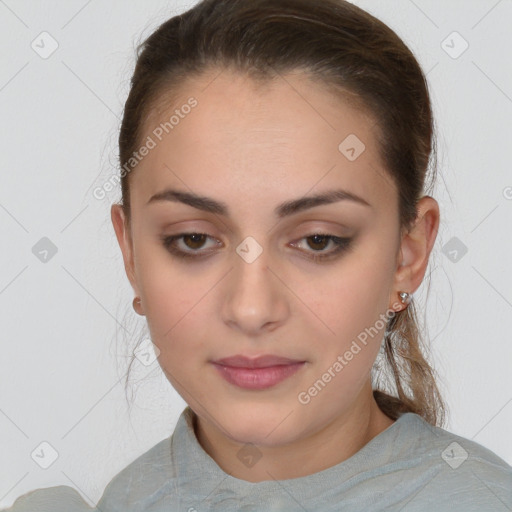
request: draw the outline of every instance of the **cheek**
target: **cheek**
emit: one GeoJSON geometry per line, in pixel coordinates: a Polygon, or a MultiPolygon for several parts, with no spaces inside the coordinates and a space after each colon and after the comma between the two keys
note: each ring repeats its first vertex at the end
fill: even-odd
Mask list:
{"type": "MultiPolygon", "coordinates": [[[[338,376],[332,380],[339,383],[332,386],[332,393],[339,386],[360,386],[368,376],[380,348],[387,320],[385,316],[388,305],[388,298],[393,276],[385,255],[377,245],[367,244],[362,257],[360,252],[354,253],[339,266],[338,270],[329,274],[329,279],[318,281],[316,288],[309,288],[308,297],[304,301],[322,321],[312,315],[309,323],[314,322],[316,334],[322,340],[321,345],[322,349],[318,354],[322,372],[330,370],[338,376]],[[342,356],[343,360],[338,362],[338,356],[342,356]],[[338,364],[336,368],[332,368],[334,364],[338,364]]],[[[317,379],[322,375],[315,375],[317,379]]]]}
{"type": "MultiPolygon", "coordinates": [[[[356,254],[329,274],[327,279],[317,280],[315,285],[303,289],[304,302],[335,334],[354,335],[359,331],[374,324],[380,314],[386,311],[392,277],[389,273],[389,268],[378,258],[373,261],[364,260],[356,254]]],[[[325,331],[329,332],[325,327],[325,331]]]]}
{"type": "Polygon", "coordinates": [[[185,272],[183,266],[174,262],[171,257],[166,254],[165,250],[148,244],[139,252],[136,270],[144,306],[144,313],[154,342],[162,352],[166,345],[179,338],[185,331],[184,326],[193,327],[198,324],[196,309],[201,299],[212,285],[208,284],[213,278],[195,276],[189,272],[185,272]]]}
{"type": "Polygon", "coordinates": [[[197,392],[196,386],[200,382],[201,368],[207,358],[209,341],[208,334],[208,323],[205,318],[200,299],[204,294],[204,290],[197,287],[185,288],[177,285],[175,281],[169,281],[155,280],[152,287],[147,288],[146,302],[148,306],[145,312],[151,339],[160,352],[158,359],[159,364],[173,386],[185,400],[191,400],[197,392]]]}
{"type": "Polygon", "coordinates": [[[207,318],[203,308],[207,305],[208,290],[214,285],[204,280],[176,278],[159,278],[152,281],[147,281],[145,285],[145,314],[153,341],[162,351],[169,350],[190,351],[196,349],[201,343],[205,343],[203,333],[212,323],[207,318]]]}

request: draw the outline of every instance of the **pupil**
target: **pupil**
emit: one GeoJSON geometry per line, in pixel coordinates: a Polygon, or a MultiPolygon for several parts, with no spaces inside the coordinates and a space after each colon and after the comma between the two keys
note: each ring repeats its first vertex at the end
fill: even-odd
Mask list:
{"type": "Polygon", "coordinates": [[[193,235],[188,235],[184,238],[187,239],[192,239],[192,243],[193,247],[191,248],[198,248],[203,244],[200,242],[204,242],[203,238],[204,238],[205,235],[201,234],[191,234],[193,235]],[[199,247],[194,245],[194,244],[198,244],[200,246],[199,247]]]}
{"type": "MultiPolygon", "coordinates": [[[[325,243],[322,244],[322,242],[328,241],[327,238],[327,236],[323,235],[314,235],[308,238],[315,240],[314,241],[314,245],[315,244],[321,243],[319,244],[323,246],[321,248],[317,247],[315,248],[319,249],[325,248],[325,243]]],[[[314,248],[316,247],[311,247],[314,248]]]]}

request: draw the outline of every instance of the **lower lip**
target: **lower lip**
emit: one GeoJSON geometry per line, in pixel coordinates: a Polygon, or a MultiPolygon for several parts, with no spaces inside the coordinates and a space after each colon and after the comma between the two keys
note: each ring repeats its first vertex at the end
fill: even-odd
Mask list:
{"type": "Polygon", "coordinates": [[[302,368],[305,362],[301,362],[287,365],[280,365],[262,368],[249,368],[231,367],[213,363],[223,378],[232,384],[245,389],[259,390],[268,388],[276,385],[292,375],[302,368]]]}

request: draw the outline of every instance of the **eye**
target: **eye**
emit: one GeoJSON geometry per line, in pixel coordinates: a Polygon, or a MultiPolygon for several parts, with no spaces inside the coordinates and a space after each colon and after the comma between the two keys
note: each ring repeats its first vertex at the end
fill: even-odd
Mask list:
{"type": "MultiPolygon", "coordinates": [[[[306,240],[308,246],[313,248],[315,250],[311,251],[305,250],[304,252],[309,253],[308,257],[316,261],[323,261],[337,257],[342,252],[348,250],[351,246],[351,238],[346,238],[338,237],[334,235],[327,234],[315,233],[301,239],[302,240],[306,240]],[[332,249],[329,251],[322,250],[329,246],[330,242],[332,249]]],[[[297,246],[298,244],[293,243],[292,246],[297,246]]]]}
{"type": "MultiPolygon", "coordinates": [[[[164,246],[170,253],[179,258],[199,258],[207,256],[214,250],[204,250],[205,244],[209,239],[214,241],[213,247],[220,245],[218,241],[212,237],[204,233],[182,233],[175,235],[162,237],[162,242],[164,246]],[[182,242],[181,247],[179,242],[182,242]]],[[[289,244],[295,247],[299,247],[301,251],[308,255],[306,256],[314,261],[324,261],[335,258],[342,252],[348,250],[351,246],[352,239],[348,238],[343,238],[328,234],[314,233],[299,240],[306,240],[309,247],[314,249],[312,251],[300,247],[300,244],[295,243],[289,244]],[[325,251],[329,244],[331,244],[331,250],[325,251]]]]}
{"type": "Polygon", "coordinates": [[[193,257],[198,258],[212,251],[202,251],[199,253],[198,249],[203,248],[206,240],[209,239],[215,240],[208,235],[203,233],[181,233],[181,234],[165,237],[163,237],[162,242],[165,248],[175,256],[184,258],[189,257],[193,257]],[[179,248],[176,242],[180,242],[181,241],[185,244],[185,248],[179,248]]]}

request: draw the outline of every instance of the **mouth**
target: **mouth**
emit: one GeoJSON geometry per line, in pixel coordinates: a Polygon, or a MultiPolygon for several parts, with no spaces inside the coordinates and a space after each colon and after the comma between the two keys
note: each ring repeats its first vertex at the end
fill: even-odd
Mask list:
{"type": "Polygon", "coordinates": [[[254,358],[250,358],[239,355],[212,361],[213,365],[224,379],[231,384],[243,389],[260,390],[269,388],[278,384],[294,374],[304,366],[306,362],[272,355],[267,355],[254,358]]]}

